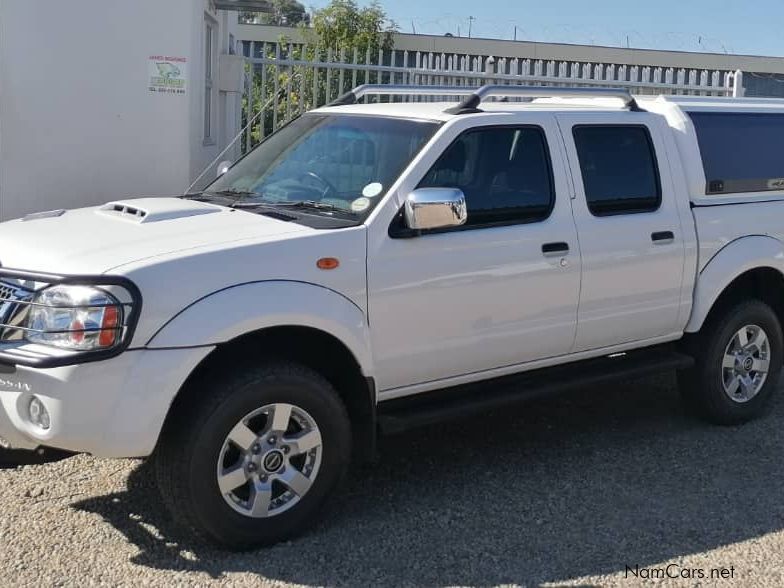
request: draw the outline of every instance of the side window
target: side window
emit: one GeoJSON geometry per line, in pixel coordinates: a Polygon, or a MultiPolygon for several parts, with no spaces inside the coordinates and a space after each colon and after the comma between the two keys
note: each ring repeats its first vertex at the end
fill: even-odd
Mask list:
{"type": "Polygon", "coordinates": [[[724,194],[778,190],[783,190],[784,162],[781,157],[784,146],[784,115],[777,113],[753,112],[689,112],[695,127],[707,182],[706,194],[724,194]]]}
{"type": "Polygon", "coordinates": [[[661,185],[653,146],[648,129],[642,126],[628,126],[618,125],[596,126],[575,126],[573,131],[588,207],[591,213],[597,216],[650,212],[657,210],[661,202],[661,185]]]}
{"type": "Polygon", "coordinates": [[[465,132],[451,144],[422,180],[419,187],[449,187],[462,189],[466,198],[469,226],[542,221],[549,216],[554,203],[554,193],[552,171],[546,140],[542,129],[535,127],[487,127],[465,132]]]}

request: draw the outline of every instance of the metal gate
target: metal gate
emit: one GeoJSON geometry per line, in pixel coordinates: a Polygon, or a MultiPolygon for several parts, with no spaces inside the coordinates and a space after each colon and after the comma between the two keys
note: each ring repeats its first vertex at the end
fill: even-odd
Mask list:
{"type": "MultiPolygon", "coordinates": [[[[241,141],[243,153],[249,151],[266,136],[288,121],[306,111],[323,105],[362,83],[467,86],[493,84],[624,87],[638,94],[673,94],[743,96],[742,72],[736,71],[653,67],[643,65],[581,62],[403,51],[380,51],[376,54],[343,51],[339,53],[302,44],[286,43],[246,42],[247,61],[245,91],[243,101],[243,127],[247,127],[241,141]]],[[[422,97],[373,98],[373,100],[416,100],[422,97]]]]}

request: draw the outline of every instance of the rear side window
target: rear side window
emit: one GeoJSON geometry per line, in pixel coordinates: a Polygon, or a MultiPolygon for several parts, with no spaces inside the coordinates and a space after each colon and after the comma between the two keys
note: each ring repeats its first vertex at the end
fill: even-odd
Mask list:
{"type": "Polygon", "coordinates": [[[446,150],[422,180],[419,187],[449,187],[462,189],[466,199],[469,226],[531,222],[544,220],[550,215],[555,199],[550,158],[544,132],[539,127],[488,127],[468,131],[459,136],[446,150]]]}
{"type": "Polygon", "coordinates": [[[575,126],[573,133],[588,207],[591,213],[597,216],[650,212],[658,209],[661,202],[661,185],[653,146],[648,129],[642,126],[609,125],[605,126],[575,126]]]}
{"type": "Polygon", "coordinates": [[[742,192],[753,192],[784,189],[784,114],[761,113],[690,112],[689,116],[694,123],[706,178],[706,194],[726,194],[742,192]]]}

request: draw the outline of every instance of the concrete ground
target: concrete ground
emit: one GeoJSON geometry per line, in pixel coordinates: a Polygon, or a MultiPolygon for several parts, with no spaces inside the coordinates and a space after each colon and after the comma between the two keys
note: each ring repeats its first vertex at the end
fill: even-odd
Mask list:
{"type": "Polygon", "coordinates": [[[178,530],[162,507],[149,467],[143,462],[74,457],[55,463],[0,471],[0,586],[180,584],[401,586],[406,585],[635,585],[658,582],[676,585],[784,586],[784,464],[784,399],[777,401],[766,418],[739,428],[711,427],[685,417],[680,407],[672,378],[666,377],[584,391],[385,440],[379,465],[354,471],[320,523],[301,539],[253,553],[231,554],[200,544],[178,530]]]}

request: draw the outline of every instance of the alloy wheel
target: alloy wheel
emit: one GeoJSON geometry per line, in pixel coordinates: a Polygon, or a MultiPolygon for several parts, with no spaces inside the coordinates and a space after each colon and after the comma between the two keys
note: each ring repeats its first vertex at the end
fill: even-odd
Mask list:
{"type": "Polygon", "coordinates": [[[321,433],[314,419],[304,410],[291,404],[276,403],[263,406],[242,418],[227,435],[220,452],[217,467],[217,481],[221,494],[229,506],[242,515],[254,518],[267,518],[283,513],[297,504],[307,493],[314,483],[321,464],[323,450],[321,433]]]}
{"type": "Polygon", "coordinates": [[[746,325],[737,331],[730,341],[725,350],[722,361],[722,382],[724,390],[728,397],[735,402],[746,403],[757,395],[765,383],[768,374],[770,363],[770,345],[768,337],[764,330],[756,325],[746,325]]]}

